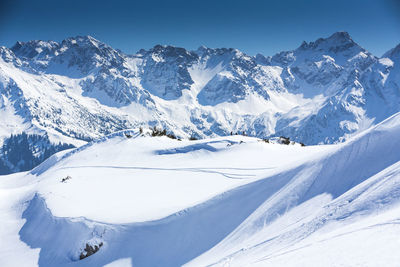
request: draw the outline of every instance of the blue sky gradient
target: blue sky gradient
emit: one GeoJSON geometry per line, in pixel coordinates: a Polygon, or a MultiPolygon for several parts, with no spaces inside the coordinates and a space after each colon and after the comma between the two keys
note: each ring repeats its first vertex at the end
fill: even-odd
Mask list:
{"type": "Polygon", "coordinates": [[[27,41],[35,39],[60,41],[70,36],[83,35],[90,35],[106,43],[127,53],[134,53],[142,48],[147,49],[157,44],[174,45],[196,50],[201,44],[210,47],[235,47],[251,55],[259,54],[272,55],[283,50],[296,49],[303,41],[313,41],[320,37],[327,37],[337,31],[347,31],[357,43],[378,56],[400,43],[400,0],[309,0],[305,1],[293,0],[268,1],[254,0],[241,1],[231,0],[205,0],[199,1],[183,0],[164,1],[160,0],[126,1],[119,0],[107,1],[101,0],[95,1],[73,0],[65,1],[35,0],[2,0],[0,6],[0,45],[10,47],[17,41],[27,41]]]}

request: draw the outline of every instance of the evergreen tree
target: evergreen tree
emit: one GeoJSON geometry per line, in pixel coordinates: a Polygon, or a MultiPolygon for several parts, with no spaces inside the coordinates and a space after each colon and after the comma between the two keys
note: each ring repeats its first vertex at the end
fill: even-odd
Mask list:
{"type": "Polygon", "coordinates": [[[8,174],[14,172],[31,170],[56,152],[75,147],[73,145],[61,143],[55,144],[50,142],[47,135],[29,135],[25,133],[12,135],[4,140],[3,144],[0,150],[0,174],[8,174]]]}

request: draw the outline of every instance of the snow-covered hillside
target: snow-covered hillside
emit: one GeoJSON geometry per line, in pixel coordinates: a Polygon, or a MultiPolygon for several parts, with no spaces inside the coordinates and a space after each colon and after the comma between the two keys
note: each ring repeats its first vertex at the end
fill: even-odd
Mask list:
{"type": "Polygon", "coordinates": [[[181,137],[195,136],[199,138],[220,136],[244,131],[249,135],[263,138],[283,135],[306,144],[333,143],[344,140],[355,133],[368,128],[400,110],[399,48],[392,49],[381,58],[376,57],[354,42],[347,32],[338,32],[327,38],[321,38],[313,42],[304,42],[298,49],[279,53],[271,57],[247,55],[237,49],[225,48],[216,49],[201,47],[193,52],[182,48],[158,45],[148,50],[141,50],[134,55],[127,55],[89,36],[79,36],[67,39],[59,43],[52,41],[17,42],[11,49],[0,47],[0,137],[23,131],[39,133],[47,132],[50,138],[72,143],[91,140],[119,130],[157,125],[181,137]]]}
{"type": "Polygon", "coordinates": [[[241,266],[248,265],[271,266],[311,266],[315,265],[334,266],[396,266],[400,260],[398,252],[400,193],[400,112],[343,143],[333,145],[303,146],[296,144],[286,145],[238,135],[193,141],[150,136],[137,130],[121,131],[74,149],[59,152],[31,171],[1,177],[0,182],[0,266],[131,266],[241,266]],[[85,258],[88,251],[97,252],[85,258]]]}

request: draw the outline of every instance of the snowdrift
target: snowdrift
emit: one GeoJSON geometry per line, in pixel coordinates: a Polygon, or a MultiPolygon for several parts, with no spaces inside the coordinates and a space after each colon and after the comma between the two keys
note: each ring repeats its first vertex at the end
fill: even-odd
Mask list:
{"type": "Polygon", "coordinates": [[[337,147],[336,151],[315,161],[304,164],[294,176],[289,172],[281,175],[290,177],[289,182],[270,197],[231,234],[210,251],[193,261],[188,265],[217,265],[242,266],[246,264],[258,264],[262,266],[310,266],[315,265],[384,266],[394,266],[400,259],[394,252],[396,244],[392,237],[393,233],[399,234],[398,215],[400,171],[400,115],[396,114],[377,126],[356,137],[351,141],[337,147]],[[340,241],[333,240],[336,236],[348,235],[340,241]],[[358,231],[365,231],[362,237],[357,237],[358,231]],[[364,238],[371,234],[380,238],[364,238]],[[378,250],[379,245],[389,249],[378,250]],[[391,229],[384,229],[387,224],[391,229]],[[379,218],[379,213],[385,213],[379,218]]]}
{"type": "Polygon", "coordinates": [[[400,259],[395,250],[398,243],[394,237],[400,234],[399,219],[400,175],[400,113],[341,145],[310,146],[271,144],[255,138],[235,136],[196,141],[179,141],[161,137],[143,137],[136,131],[118,133],[80,148],[55,155],[30,172],[2,177],[0,181],[0,208],[2,213],[0,239],[5,241],[0,247],[0,266],[15,266],[16,262],[29,266],[102,266],[109,264],[116,266],[196,266],[219,265],[238,266],[249,265],[274,266],[347,265],[394,266],[400,259]],[[99,251],[83,260],[78,259],[86,246],[101,245],[99,251]]]}

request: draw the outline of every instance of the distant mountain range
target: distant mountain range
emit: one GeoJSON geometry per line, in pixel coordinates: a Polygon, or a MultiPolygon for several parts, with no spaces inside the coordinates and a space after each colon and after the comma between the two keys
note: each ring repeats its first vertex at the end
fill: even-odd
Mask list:
{"type": "MultiPolygon", "coordinates": [[[[148,50],[140,50],[134,55],[128,55],[89,36],[80,36],[66,39],[60,43],[52,41],[17,42],[12,48],[0,47],[0,139],[4,140],[12,134],[26,133],[45,136],[54,144],[65,143],[77,146],[94,139],[119,130],[138,127],[159,127],[182,138],[194,137],[201,138],[239,133],[265,138],[282,135],[306,145],[341,142],[350,136],[380,122],[400,110],[400,45],[390,50],[380,58],[373,55],[352,40],[347,32],[337,32],[327,38],[321,38],[313,42],[304,42],[295,50],[281,52],[271,57],[260,55],[250,56],[236,49],[201,47],[194,51],[176,47],[158,45],[148,50]]],[[[17,171],[15,163],[4,162],[11,170],[17,171]]],[[[0,159],[6,159],[3,147],[0,151],[0,159]]]]}

